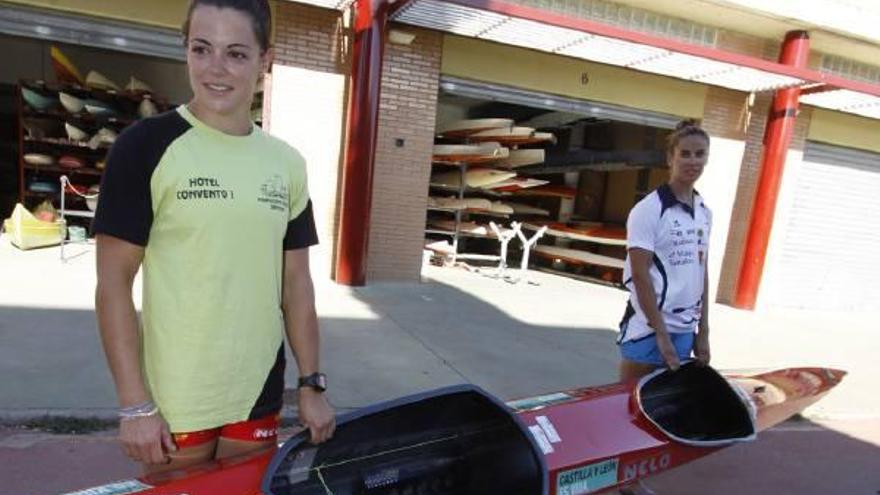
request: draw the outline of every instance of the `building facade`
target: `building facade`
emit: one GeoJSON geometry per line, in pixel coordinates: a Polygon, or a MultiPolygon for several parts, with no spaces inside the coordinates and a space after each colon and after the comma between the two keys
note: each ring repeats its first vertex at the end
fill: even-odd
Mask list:
{"type": "MultiPolygon", "coordinates": [[[[880,38],[869,22],[880,21],[880,9],[867,2],[754,2],[750,0],[665,1],[521,0],[488,3],[475,0],[402,0],[377,11],[383,45],[375,122],[370,123],[376,142],[369,159],[352,160],[351,128],[364,115],[350,97],[357,89],[358,12],[371,9],[368,1],[330,3],[275,1],[274,65],[263,95],[263,123],[270,131],[297,146],[308,159],[310,184],[322,244],[314,255],[313,270],[318,277],[340,279],[340,244],[352,242],[342,225],[347,222],[368,226],[363,255],[354,260],[369,280],[419,280],[426,240],[426,204],[431,193],[432,155],[440,124],[459,118],[514,116],[518,125],[564,128],[570,139],[620,153],[632,149],[662,149],[662,137],[681,118],[697,118],[713,138],[710,160],[698,187],[715,213],[708,265],[715,301],[744,307],[771,306],[856,310],[878,308],[880,262],[869,252],[880,231],[880,199],[880,38]],[[779,63],[787,34],[802,31],[809,37],[804,67],[779,63]],[[767,165],[768,122],[782,118],[790,128],[782,159],[767,165]],[[770,216],[772,227],[755,227],[753,204],[758,190],[772,193],[770,216]],[[796,110],[781,116],[770,111],[775,97],[796,87],[796,110]],[[743,302],[743,272],[760,265],[754,299],[743,302]],[[344,180],[351,166],[371,167],[371,181],[352,185],[344,180]],[[351,207],[344,204],[346,188],[363,187],[370,200],[351,207]],[[780,182],[768,186],[760,171],[776,166],[780,182]]],[[[609,167],[580,170],[549,179],[578,190],[570,209],[590,220],[620,225],[636,198],[663,181],[662,170],[609,167]]],[[[126,20],[166,35],[182,18],[181,2],[164,2],[146,16],[127,2],[29,1],[9,2],[0,13],[9,20],[20,10],[79,15],[100,20],[126,20]]]]}

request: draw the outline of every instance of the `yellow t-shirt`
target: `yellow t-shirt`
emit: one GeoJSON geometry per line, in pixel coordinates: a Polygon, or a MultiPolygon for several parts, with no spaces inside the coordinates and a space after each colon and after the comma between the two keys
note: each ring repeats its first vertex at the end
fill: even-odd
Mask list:
{"type": "Polygon", "coordinates": [[[317,242],[308,194],[304,159],[295,149],[255,127],[247,136],[232,136],[205,125],[182,106],[175,111],[141,121],[122,132],[112,149],[102,181],[101,196],[93,227],[96,233],[111,235],[144,247],[143,274],[142,351],[143,365],[150,392],[173,432],[197,431],[264,415],[280,410],[283,387],[283,322],[281,302],[283,250],[305,248],[317,242]]]}

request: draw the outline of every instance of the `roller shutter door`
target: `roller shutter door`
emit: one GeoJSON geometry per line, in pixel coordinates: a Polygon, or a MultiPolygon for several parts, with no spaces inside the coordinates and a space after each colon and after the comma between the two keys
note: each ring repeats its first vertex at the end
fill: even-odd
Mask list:
{"type": "MultiPolygon", "coordinates": [[[[39,9],[0,4],[0,34],[59,42],[183,61],[185,57],[182,35],[177,31],[139,24],[92,17],[46,9],[39,9]]],[[[146,1],[143,8],[149,8],[146,1]]]]}
{"type": "Polygon", "coordinates": [[[778,287],[773,298],[774,305],[815,309],[838,310],[880,310],[880,203],[880,154],[808,141],[805,149],[803,168],[798,178],[793,201],[786,224],[778,270],[778,287]]]}
{"type": "Polygon", "coordinates": [[[560,112],[567,112],[630,123],[673,130],[682,117],[618,105],[578,99],[480,81],[474,81],[445,75],[441,77],[440,89],[443,93],[468,97],[490,101],[496,101],[560,112]]]}

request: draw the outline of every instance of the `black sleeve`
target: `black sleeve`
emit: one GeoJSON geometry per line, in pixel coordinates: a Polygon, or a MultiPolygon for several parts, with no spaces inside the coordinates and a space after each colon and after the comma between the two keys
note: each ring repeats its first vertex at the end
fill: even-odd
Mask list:
{"type": "Polygon", "coordinates": [[[93,234],[106,234],[142,246],[146,247],[153,218],[152,202],[150,183],[153,172],[170,144],[191,126],[176,112],[168,112],[159,116],[136,123],[122,132],[110,150],[101,182],[98,204],[92,226],[93,234]]]}
{"type": "Polygon", "coordinates": [[[288,223],[287,229],[283,244],[283,250],[292,250],[306,248],[318,244],[318,238],[315,225],[311,200],[309,200],[306,206],[300,214],[288,223]]]}

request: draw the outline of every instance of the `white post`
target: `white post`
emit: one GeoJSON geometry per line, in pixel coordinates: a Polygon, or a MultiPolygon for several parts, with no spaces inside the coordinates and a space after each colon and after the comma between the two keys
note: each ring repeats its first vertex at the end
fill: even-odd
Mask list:
{"type": "Polygon", "coordinates": [[[59,180],[60,182],[60,216],[59,220],[62,222],[62,228],[63,230],[61,239],[59,252],[61,261],[66,263],[66,259],[64,255],[64,250],[67,237],[68,234],[65,213],[65,205],[66,187],[69,183],[69,179],[66,175],[62,175],[59,180]]]}
{"type": "Polygon", "coordinates": [[[530,250],[544,234],[547,230],[547,226],[542,226],[532,237],[527,239],[520,229],[517,234],[521,241],[523,246],[523,253],[520,272],[520,280],[524,279],[528,282],[531,283],[527,278],[528,266],[530,250]]]}
{"type": "Polygon", "coordinates": [[[511,229],[502,231],[498,225],[494,221],[490,221],[490,226],[501,244],[501,247],[498,267],[495,274],[496,277],[503,277],[507,265],[506,261],[508,249],[508,243],[513,237],[517,236],[520,231],[521,224],[515,221],[511,223],[511,229]]]}

